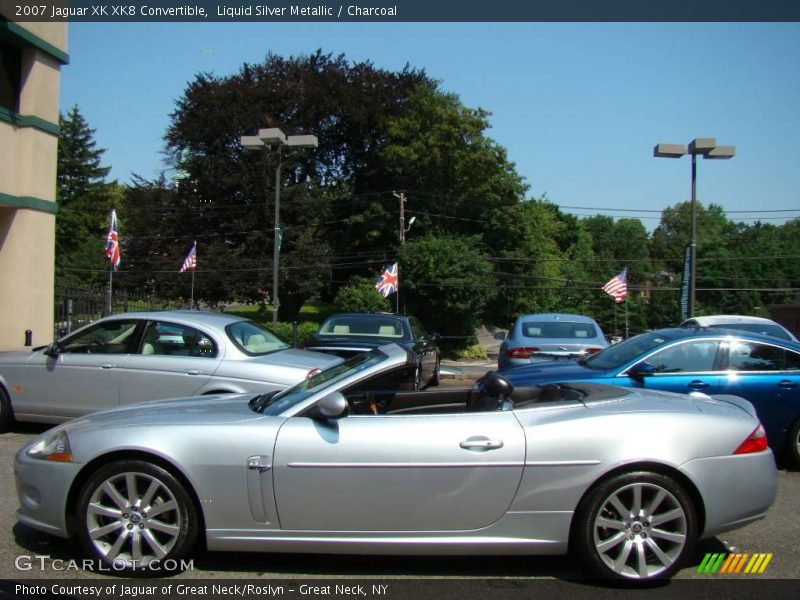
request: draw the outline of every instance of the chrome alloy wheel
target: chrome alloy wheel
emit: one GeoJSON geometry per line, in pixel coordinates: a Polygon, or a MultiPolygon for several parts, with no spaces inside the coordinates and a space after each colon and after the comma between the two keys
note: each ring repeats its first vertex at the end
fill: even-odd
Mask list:
{"type": "Polygon", "coordinates": [[[95,488],[86,506],[85,515],[86,532],[96,552],[109,563],[134,569],[146,567],[153,561],[162,559],[169,554],[179,540],[183,523],[179,506],[174,494],[165,483],[153,475],[139,472],[123,472],[107,478],[95,488]]]}
{"type": "Polygon", "coordinates": [[[687,515],[678,500],[670,491],[654,483],[633,483],[624,486],[611,493],[603,502],[592,525],[595,549],[598,555],[608,568],[617,574],[626,578],[645,579],[656,577],[670,568],[680,555],[688,541],[688,528],[687,515]]]}

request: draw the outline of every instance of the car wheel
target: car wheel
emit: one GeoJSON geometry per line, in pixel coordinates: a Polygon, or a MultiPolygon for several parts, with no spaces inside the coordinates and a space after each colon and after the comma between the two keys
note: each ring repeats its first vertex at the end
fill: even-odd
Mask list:
{"type": "Polygon", "coordinates": [[[632,472],[615,476],[595,486],[582,501],[577,512],[576,544],[578,551],[591,570],[605,578],[645,581],[669,577],[681,566],[689,555],[697,535],[697,525],[694,506],[683,488],[670,477],[650,472],[632,472]]]}
{"type": "Polygon", "coordinates": [[[13,411],[9,397],[6,391],[0,386],[0,431],[7,431],[14,423],[13,411]]]}
{"type": "Polygon", "coordinates": [[[787,455],[790,463],[793,468],[800,468],[800,419],[797,419],[790,430],[788,441],[787,455]]]}
{"type": "Polygon", "coordinates": [[[77,506],[78,537],[85,551],[115,572],[131,574],[144,574],[157,565],[161,572],[175,560],[182,558],[191,548],[198,534],[198,521],[194,505],[185,488],[175,477],[163,468],[147,462],[135,460],[126,460],[112,463],[100,468],[90,477],[81,490],[77,506]]]}
{"type": "Polygon", "coordinates": [[[430,386],[438,386],[440,382],[440,374],[441,368],[440,359],[438,356],[437,358],[433,375],[430,381],[430,386]]]}

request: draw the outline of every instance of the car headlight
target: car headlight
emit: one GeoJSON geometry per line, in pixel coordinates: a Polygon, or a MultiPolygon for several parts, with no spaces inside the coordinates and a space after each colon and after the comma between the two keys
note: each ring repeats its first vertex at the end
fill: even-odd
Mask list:
{"type": "Polygon", "coordinates": [[[62,431],[58,431],[44,436],[28,449],[27,455],[36,459],[53,461],[58,462],[72,462],[73,459],[69,442],[66,432],[62,431]]]}

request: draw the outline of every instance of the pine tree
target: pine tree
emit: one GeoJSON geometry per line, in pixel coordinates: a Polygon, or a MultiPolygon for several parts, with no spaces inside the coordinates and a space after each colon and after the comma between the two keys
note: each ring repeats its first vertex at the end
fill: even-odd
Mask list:
{"type": "Polygon", "coordinates": [[[105,149],[97,149],[94,137],[95,130],[90,128],[77,106],[73,106],[66,115],[59,116],[61,130],[58,148],[57,183],[57,199],[59,210],[56,219],[56,283],[101,283],[104,278],[103,270],[106,266],[103,250],[103,240],[108,224],[108,215],[120,193],[118,185],[104,181],[111,169],[101,163],[105,149]]]}

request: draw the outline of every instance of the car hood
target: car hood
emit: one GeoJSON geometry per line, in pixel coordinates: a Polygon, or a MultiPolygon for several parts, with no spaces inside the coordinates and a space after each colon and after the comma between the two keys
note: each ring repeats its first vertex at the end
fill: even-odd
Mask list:
{"type": "Polygon", "coordinates": [[[544,382],[554,382],[569,381],[579,379],[589,379],[602,378],[610,376],[607,371],[596,370],[588,368],[573,360],[559,360],[538,362],[513,368],[503,372],[504,376],[508,378],[513,385],[529,385],[544,382]]]}
{"type": "Polygon", "coordinates": [[[262,414],[251,411],[247,403],[258,394],[249,393],[245,394],[227,394],[160,400],[138,403],[115,409],[95,413],[61,424],[60,428],[68,431],[98,428],[111,428],[120,426],[131,427],[139,427],[147,425],[163,426],[168,425],[195,426],[232,424],[266,418],[262,414]]]}
{"type": "Polygon", "coordinates": [[[327,354],[300,349],[292,348],[272,353],[250,359],[254,362],[262,362],[268,364],[293,368],[308,369],[312,369],[317,368],[323,370],[336,365],[343,361],[341,358],[327,354]]]}

